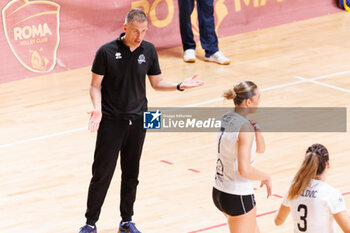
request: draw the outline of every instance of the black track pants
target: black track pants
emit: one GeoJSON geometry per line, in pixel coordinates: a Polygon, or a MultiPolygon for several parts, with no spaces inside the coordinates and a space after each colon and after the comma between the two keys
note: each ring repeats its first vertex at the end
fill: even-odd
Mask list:
{"type": "Polygon", "coordinates": [[[108,189],[113,176],[116,165],[119,152],[121,152],[121,166],[122,172],[120,200],[120,210],[123,221],[131,221],[133,213],[133,206],[135,201],[138,182],[139,169],[140,159],[146,131],[142,125],[142,118],[135,120],[111,119],[103,117],[98,130],[93,166],[92,167],[92,177],[89,188],[88,195],[86,216],[87,220],[87,224],[94,225],[97,221],[108,189]]]}

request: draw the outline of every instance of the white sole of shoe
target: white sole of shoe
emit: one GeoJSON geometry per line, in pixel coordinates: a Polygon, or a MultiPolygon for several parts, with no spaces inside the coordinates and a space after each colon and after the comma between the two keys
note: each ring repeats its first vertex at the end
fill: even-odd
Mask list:
{"type": "Polygon", "coordinates": [[[194,59],[187,59],[189,60],[184,60],[184,62],[189,63],[195,63],[196,60],[194,59]]]}
{"type": "Polygon", "coordinates": [[[218,63],[216,64],[225,65],[229,65],[230,63],[230,61],[227,61],[223,63],[220,63],[218,62],[205,59],[204,60],[204,61],[209,62],[218,63]]]}

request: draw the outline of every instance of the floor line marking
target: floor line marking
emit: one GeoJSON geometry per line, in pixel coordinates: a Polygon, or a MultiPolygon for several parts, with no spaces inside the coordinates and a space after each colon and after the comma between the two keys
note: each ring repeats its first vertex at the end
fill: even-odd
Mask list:
{"type": "Polygon", "coordinates": [[[347,74],[350,73],[350,70],[346,70],[348,71],[344,71],[333,73],[326,75],[319,76],[311,78],[312,80],[316,80],[321,79],[328,78],[341,75],[343,74],[347,74]]]}
{"type": "Polygon", "coordinates": [[[272,196],[280,198],[283,198],[283,196],[276,194],[272,194],[272,196]]]}
{"type": "Polygon", "coordinates": [[[193,169],[188,169],[188,171],[191,171],[196,173],[200,173],[200,171],[193,169]]]}
{"type": "Polygon", "coordinates": [[[173,163],[168,161],[162,160],[160,160],[160,162],[165,163],[171,165],[173,165],[173,163]]]}
{"type": "MultiPolygon", "coordinates": [[[[224,224],[220,224],[213,226],[201,229],[189,232],[187,233],[195,233],[202,232],[213,229],[225,226],[228,224],[226,223],[222,223],[224,224]]],[[[276,210],[272,210],[274,211],[271,211],[263,213],[256,215],[256,217],[261,217],[267,215],[272,214],[278,211],[276,210]]]]}
{"type": "Polygon", "coordinates": [[[313,79],[308,79],[298,76],[295,77],[295,78],[306,81],[306,82],[310,82],[315,84],[327,87],[341,91],[345,92],[350,94],[350,90],[339,87],[332,85],[316,81],[313,79]]]}
{"type": "Polygon", "coordinates": [[[56,133],[42,136],[32,138],[21,140],[6,144],[0,145],[0,149],[16,145],[38,140],[45,139],[58,136],[67,134],[75,132],[78,132],[82,130],[87,130],[87,127],[80,127],[82,128],[78,128],[61,132],[56,133]]]}

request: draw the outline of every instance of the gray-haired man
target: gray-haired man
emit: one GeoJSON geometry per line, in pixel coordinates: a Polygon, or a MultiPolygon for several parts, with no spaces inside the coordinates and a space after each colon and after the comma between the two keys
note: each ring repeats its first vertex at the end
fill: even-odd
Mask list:
{"type": "Polygon", "coordinates": [[[113,176],[119,152],[121,152],[121,168],[122,172],[120,202],[120,209],[122,220],[119,227],[119,233],[139,233],[132,220],[134,203],[136,198],[136,193],[138,181],[140,159],[146,131],[143,127],[142,112],[147,110],[147,100],[145,90],[145,77],[148,76],[152,87],[156,90],[164,91],[183,90],[203,85],[203,81],[194,81],[195,76],[178,83],[167,81],[162,78],[156,50],[150,42],[143,41],[148,25],[145,13],[139,9],[133,9],[127,15],[124,26],[124,32],[117,39],[105,44],[97,51],[92,68],[92,78],[90,90],[90,95],[94,108],[90,111],[89,130],[93,132],[98,131],[92,171],[93,175],[90,183],[88,195],[86,217],[86,225],[81,228],[80,233],[97,233],[96,225],[107,191],[113,176]]]}

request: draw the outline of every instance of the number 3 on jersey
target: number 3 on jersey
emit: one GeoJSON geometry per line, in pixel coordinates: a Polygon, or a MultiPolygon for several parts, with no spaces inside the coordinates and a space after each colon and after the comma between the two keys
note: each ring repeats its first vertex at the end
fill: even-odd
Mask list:
{"type": "Polygon", "coordinates": [[[307,215],[307,206],[303,204],[300,204],[297,209],[301,214],[300,218],[301,222],[297,224],[299,231],[304,232],[306,232],[307,228],[307,219],[306,221],[307,215]]]}

